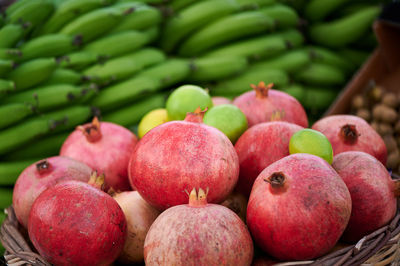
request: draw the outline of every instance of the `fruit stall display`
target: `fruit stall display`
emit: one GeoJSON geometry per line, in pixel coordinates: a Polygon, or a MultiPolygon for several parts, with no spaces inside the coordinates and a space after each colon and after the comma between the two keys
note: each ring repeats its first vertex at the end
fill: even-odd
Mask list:
{"type": "MultiPolygon", "coordinates": [[[[230,264],[249,265],[254,257],[266,253],[278,260],[311,260],[328,253],[340,239],[353,242],[390,222],[396,211],[393,183],[384,166],[393,167],[394,150],[386,149],[385,141],[363,120],[345,116],[328,121],[320,118],[378,44],[371,25],[381,11],[380,2],[331,0],[321,5],[322,1],[232,0],[173,0],[169,1],[95,0],[19,0],[5,9],[0,22],[0,174],[1,209],[13,205],[8,217],[25,229],[42,262],[82,264],[110,263],[116,260],[126,263],[146,261],[149,265],[184,263],[208,253],[203,264],[230,264]],[[363,151],[359,154],[348,153],[346,159],[356,157],[365,169],[361,176],[384,169],[378,177],[385,181],[376,196],[387,198],[372,210],[387,209],[377,221],[370,222],[370,228],[358,223],[368,215],[351,222],[358,206],[354,204],[351,184],[358,181],[344,175],[336,154],[350,150],[363,151]],[[85,248],[88,253],[80,254],[80,246],[66,250],[63,245],[97,237],[98,232],[87,227],[78,229],[86,236],[77,235],[74,227],[79,221],[50,216],[66,208],[68,216],[81,217],[83,212],[97,208],[99,200],[110,208],[110,214],[91,212],[104,234],[85,248]],[[272,209],[253,207],[263,203],[264,189],[270,189],[271,202],[292,185],[301,189],[285,195],[290,202],[297,195],[307,210],[298,209],[297,203],[282,213],[275,210],[280,203],[272,209]],[[68,241],[48,229],[48,224],[61,223],[60,230],[72,236],[68,241]],[[189,243],[207,236],[215,245],[193,247],[189,243]],[[291,221],[315,228],[318,235],[312,236],[291,221]],[[332,217],[323,223],[301,216],[305,212],[314,217],[332,217]],[[86,201],[82,205],[74,190],[85,192],[86,201]],[[341,132],[331,132],[326,127],[340,123],[341,132]],[[309,183],[299,182],[303,175],[312,177],[309,183]],[[178,245],[158,246],[159,241],[178,245]],[[268,234],[278,244],[272,247],[268,234]],[[319,165],[321,172],[315,171],[312,165],[319,165]],[[52,197],[60,197],[60,202],[52,202],[52,197]],[[195,226],[201,218],[205,226],[195,226]],[[306,191],[318,186],[319,192],[306,191]],[[323,174],[327,180],[315,180],[323,174]],[[356,234],[349,227],[361,229],[356,234]],[[55,254],[53,247],[64,251],[55,254]],[[189,217],[187,223],[178,217],[189,217]],[[51,208],[54,212],[43,216],[51,208]],[[84,261],[89,257],[98,261],[84,261]],[[310,169],[302,173],[297,169],[310,169]],[[268,227],[270,221],[276,228],[268,227]]],[[[360,203],[366,199],[361,192],[360,203]]]]}

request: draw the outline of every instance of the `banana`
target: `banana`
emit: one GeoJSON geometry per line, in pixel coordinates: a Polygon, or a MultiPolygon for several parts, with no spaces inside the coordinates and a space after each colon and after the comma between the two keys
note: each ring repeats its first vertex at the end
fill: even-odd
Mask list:
{"type": "Polygon", "coordinates": [[[345,58],[352,62],[357,68],[363,64],[368,58],[370,56],[370,52],[357,49],[348,48],[344,48],[337,51],[339,55],[343,58],[345,58]]]}
{"type": "Polygon", "coordinates": [[[14,49],[0,48],[0,59],[9,60],[17,60],[22,57],[22,52],[18,49],[14,49]]]}
{"type": "Polygon", "coordinates": [[[10,60],[8,60],[0,59],[0,77],[4,77],[4,75],[11,71],[15,66],[15,65],[14,61],[10,60]]]}
{"type": "Polygon", "coordinates": [[[100,56],[113,57],[120,56],[125,54],[130,53],[140,48],[149,43],[153,40],[155,32],[159,31],[157,28],[153,28],[144,32],[134,30],[122,32],[106,36],[91,43],[84,47],[84,50],[95,53],[100,56]]]}
{"type": "Polygon", "coordinates": [[[54,3],[50,0],[33,0],[31,1],[27,1],[22,5],[16,8],[13,12],[8,15],[8,22],[14,24],[18,23],[22,23],[28,25],[25,33],[29,32],[39,26],[50,17],[53,12],[55,8],[54,3]]]}
{"type": "Polygon", "coordinates": [[[347,16],[333,21],[316,24],[310,27],[309,32],[310,39],[314,42],[321,45],[334,48],[343,47],[347,45],[352,43],[361,37],[366,31],[372,27],[372,22],[376,19],[381,9],[378,7],[374,6],[372,7],[368,7],[360,10],[356,13],[347,16]]]}
{"type": "Polygon", "coordinates": [[[311,63],[311,59],[309,53],[303,49],[294,50],[267,60],[265,61],[257,62],[256,64],[252,65],[251,69],[277,69],[282,70],[290,74],[297,72],[304,68],[311,63]]]}
{"type": "Polygon", "coordinates": [[[244,56],[250,59],[259,59],[257,60],[268,58],[276,55],[286,50],[300,46],[304,42],[304,38],[299,31],[294,29],[290,29],[277,33],[269,34],[266,36],[257,37],[242,41],[226,45],[211,51],[204,55],[205,57],[228,56],[244,56]]]}
{"type": "Polygon", "coordinates": [[[71,69],[59,68],[57,68],[52,74],[45,82],[40,84],[40,86],[60,84],[66,84],[75,85],[79,84],[85,80],[86,80],[86,77],[80,73],[77,72],[71,69]]]}
{"type": "Polygon", "coordinates": [[[222,96],[226,95],[231,96],[237,96],[247,91],[251,90],[250,84],[258,84],[258,82],[263,81],[267,83],[274,83],[277,89],[286,86],[289,82],[289,78],[286,72],[278,69],[255,69],[249,68],[246,72],[234,78],[218,82],[215,86],[209,86],[210,92],[211,95],[215,95],[222,96]]]}
{"type": "Polygon", "coordinates": [[[3,209],[7,208],[8,207],[12,204],[13,193],[13,189],[11,188],[0,187],[0,208],[3,209]]]}
{"type": "Polygon", "coordinates": [[[295,98],[303,105],[304,99],[306,97],[305,94],[306,94],[305,90],[303,86],[298,84],[291,84],[291,85],[284,87],[280,88],[280,91],[282,91],[294,97],[295,98]]]}
{"type": "Polygon", "coordinates": [[[299,17],[296,11],[292,8],[288,6],[281,4],[277,4],[258,10],[261,12],[265,15],[274,19],[276,24],[276,28],[279,29],[285,29],[295,27],[299,25],[299,17]]]}
{"type": "Polygon", "coordinates": [[[244,71],[248,66],[248,60],[244,57],[226,56],[224,57],[218,57],[198,58],[194,59],[192,63],[193,67],[193,71],[188,78],[189,81],[200,82],[214,81],[219,80],[237,75],[244,71]]]}
{"type": "Polygon", "coordinates": [[[104,114],[101,120],[115,123],[127,127],[138,123],[143,116],[148,112],[157,108],[164,107],[165,105],[165,94],[155,94],[142,99],[138,100],[125,106],[111,112],[104,114]]]}
{"type": "Polygon", "coordinates": [[[25,26],[22,24],[8,24],[6,25],[0,29],[0,48],[10,48],[15,47],[16,44],[23,38],[25,30],[25,26]]]}
{"type": "Polygon", "coordinates": [[[23,149],[18,149],[10,153],[6,154],[7,160],[24,160],[32,158],[45,158],[59,154],[60,149],[65,139],[69,136],[70,132],[65,132],[57,134],[43,137],[23,147],[23,149]]]}
{"type": "Polygon", "coordinates": [[[9,80],[0,79],[0,99],[6,95],[15,91],[15,83],[13,81],[9,80]]]}
{"type": "Polygon", "coordinates": [[[130,12],[132,12],[133,8],[125,7],[112,6],[108,7],[97,9],[82,15],[65,25],[58,33],[67,34],[73,36],[77,35],[81,35],[84,43],[88,43],[93,40],[103,35],[114,27],[120,22],[121,22],[124,16],[130,12]]]}
{"type": "Polygon", "coordinates": [[[349,2],[349,0],[327,0],[323,1],[317,0],[310,0],[306,5],[304,11],[305,18],[311,22],[315,22],[324,20],[325,18],[331,14],[336,10],[342,6],[347,2],[349,2]]]}
{"type": "Polygon", "coordinates": [[[0,107],[0,117],[3,117],[0,121],[0,129],[7,127],[15,123],[20,121],[26,117],[34,113],[35,113],[36,110],[32,105],[23,103],[19,103],[5,104],[3,103],[0,107]]]}
{"type": "Polygon", "coordinates": [[[16,125],[0,131],[0,155],[17,149],[39,137],[49,133],[70,130],[79,125],[88,121],[88,119],[92,117],[92,108],[88,106],[74,106],[53,112],[45,114],[38,117],[34,117],[16,125]]]}
{"type": "Polygon", "coordinates": [[[35,159],[21,160],[16,161],[4,162],[0,162],[0,184],[1,186],[5,186],[14,185],[18,177],[25,168],[34,163],[38,161],[43,158],[39,158],[35,159]]]}
{"type": "Polygon", "coordinates": [[[354,71],[356,67],[354,63],[353,63],[345,57],[336,52],[320,46],[310,46],[305,48],[310,54],[312,62],[327,64],[342,69],[346,74],[350,74],[354,71]]]}
{"type": "Polygon", "coordinates": [[[80,44],[80,38],[67,35],[63,34],[49,34],[31,40],[23,44],[20,48],[23,56],[19,59],[24,61],[28,60],[41,57],[50,57],[63,55],[77,49],[80,44]]]}
{"type": "Polygon", "coordinates": [[[64,68],[68,68],[80,70],[88,66],[89,65],[97,63],[99,61],[103,61],[106,59],[98,56],[97,53],[92,52],[88,51],[78,51],[76,52],[70,53],[63,56],[58,59],[60,66],[64,68]]]}
{"type": "Polygon", "coordinates": [[[152,65],[158,64],[166,60],[166,55],[161,51],[157,49],[153,48],[144,48],[134,53],[125,55],[114,59],[112,59],[103,64],[98,64],[90,67],[82,72],[85,76],[87,76],[91,81],[102,84],[106,84],[112,81],[115,81],[131,77],[132,75],[145,68],[152,65]]]}
{"type": "Polygon", "coordinates": [[[305,96],[302,104],[306,108],[312,111],[326,110],[332,103],[336,98],[339,92],[340,91],[334,88],[325,87],[327,88],[321,87],[304,86],[305,96]]]}
{"type": "Polygon", "coordinates": [[[162,19],[162,14],[157,8],[150,6],[143,5],[136,8],[133,12],[129,14],[116,26],[109,33],[116,33],[125,31],[130,30],[142,30],[150,28],[156,26],[160,24],[162,19]]]}
{"type": "Polygon", "coordinates": [[[75,18],[93,10],[112,4],[116,0],[67,0],[69,1],[64,1],[59,5],[57,9],[54,13],[44,25],[38,31],[37,35],[44,35],[58,32],[62,27],[70,22],[75,18]]]}
{"type": "Polygon", "coordinates": [[[185,8],[191,5],[196,2],[198,1],[196,0],[172,0],[168,5],[168,6],[171,10],[171,13],[176,13],[185,8]]]}
{"type": "Polygon", "coordinates": [[[338,89],[346,82],[345,75],[342,70],[336,67],[329,65],[318,63],[312,63],[306,68],[295,73],[293,77],[295,81],[303,83],[307,85],[326,86],[338,86],[338,89]]]}
{"type": "Polygon", "coordinates": [[[205,1],[200,1],[187,7],[167,21],[165,26],[163,29],[163,35],[161,41],[161,45],[164,50],[169,52],[173,50],[177,44],[190,34],[198,30],[206,24],[211,23],[232,13],[238,11],[240,7],[235,0],[207,0],[205,1]]]}
{"type": "Polygon", "coordinates": [[[11,5],[10,5],[6,8],[4,14],[5,12],[5,17],[8,17],[18,9],[23,6],[27,3],[31,2],[33,0],[20,0],[16,1],[13,1],[11,5]]]}
{"type": "Polygon", "coordinates": [[[23,90],[36,85],[44,81],[49,78],[57,66],[56,60],[53,58],[41,58],[39,59],[34,59],[24,63],[19,66],[12,71],[7,75],[7,78],[15,82],[16,90],[23,90]]]}
{"type": "Polygon", "coordinates": [[[258,9],[267,6],[272,5],[276,3],[276,0],[236,0],[236,2],[240,5],[241,9],[245,10],[258,9]]]}
{"type": "Polygon", "coordinates": [[[257,11],[248,11],[224,17],[207,25],[192,35],[180,46],[179,53],[182,56],[196,56],[212,48],[225,43],[231,41],[268,31],[274,30],[274,20],[270,17],[266,16],[259,10],[257,11]]]}

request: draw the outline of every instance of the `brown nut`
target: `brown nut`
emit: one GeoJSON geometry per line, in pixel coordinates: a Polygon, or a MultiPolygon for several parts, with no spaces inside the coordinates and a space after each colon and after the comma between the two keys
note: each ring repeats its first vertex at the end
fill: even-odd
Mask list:
{"type": "Polygon", "coordinates": [[[352,107],[357,110],[358,109],[362,108],[367,106],[366,101],[366,99],[361,95],[356,95],[352,100],[352,107]]]}
{"type": "Polygon", "coordinates": [[[368,109],[364,108],[359,109],[356,113],[356,116],[360,117],[367,121],[370,121],[371,117],[371,113],[368,109]]]}
{"type": "Polygon", "coordinates": [[[392,124],[393,123],[397,120],[397,112],[392,108],[386,106],[382,104],[379,104],[375,105],[372,111],[372,115],[375,120],[382,121],[386,123],[392,124]]]}
{"type": "Polygon", "coordinates": [[[377,86],[376,86],[372,88],[370,92],[370,98],[375,102],[379,102],[381,100],[383,93],[383,91],[381,87],[377,86]]]}
{"type": "Polygon", "coordinates": [[[379,104],[378,104],[374,106],[373,107],[372,112],[372,116],[374,120],[379,121],[381,121],[382,115],[383,117],[384,109],[383,105],[379,104]]]}
{"type": "Polygon", "coordinates": [[[378,129],[378,133],[382,136],[389,135],[393,135],[394,131],[392,126],[390,124],[384,123],[380,123],[378,129]]]}
{"type": "Polygon", "coordinates": [[[378,122],[375,120],[373,120],[370,124],[373,129],[377,132],[378,132],[379,128],[379,122],[378,122]]]}
{"type": "Polygon", "coordinates": [[[397,134],[400,134],[400,120],[399,120],[395,123],[394,130],[397,134]]]}
{"type": "Polygon", "coordinates": [[[400,163],[400,154],[398,150],[389,154],[387,159],[386,166],[391,169],[397,169],[400,163]]]}
{"type": "Polygon", "coordinates": [[[390,153],[396,150],[398,150],[398,147],[397,142],[393,135],[385,135],[383,138],[385,145],[387,149],[387,152],[390,153]]]}
{"type": "Polygon", "coordinates": [[[399,100],[396,94],[392,92],[387,92],[383,95],[381,103],[385,105],[392,108],[397,108],[397,107],[399,104],[399,100]]]}

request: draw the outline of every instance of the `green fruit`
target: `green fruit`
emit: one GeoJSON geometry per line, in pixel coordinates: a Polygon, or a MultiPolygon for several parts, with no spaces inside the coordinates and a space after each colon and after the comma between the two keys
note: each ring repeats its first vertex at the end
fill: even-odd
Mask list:
{"type": "Polygon", "coordinates": [[[211,108],[213,105],[212,100],[210,96],[207,91],[200,87],[195,85],[183,85],[176,89],[172,93],[168,98],[166,103],[166,107],[168,114],[169,120],[183,120],[188,112],[194,112],[199,106],[203,111],[206,107],[211,108]]]}
{"type": "Polygon", "coordinates": [[[303,129],[293,134],[290,140],[289,145],[289,150],[290,154],[299,153],[306,153],[315,155],[320,157],[327,161],[331,165],[333,158],[333,151],[332,146],[330,142],[325,135],[318,131],[310,129],[303,129]]]}
{"type": "Polygon", "coordinates": [[[139,138],[141,138],[149,131],[153,128],[168,121],[167,110],[164,108],[160,108],[151,111],[146,114],[141,120],[138,126],[138,134],[139,138]]]}
{"type": "Polygon", "coordinates": [[[213,107],[205,113],[203,120],[204,124],[215,127],[221,131],[230,139],[232,143],[235,143],[237,140],[248,127],[247,118],[239,108],[232,104],[223,104],[213,107]]]}

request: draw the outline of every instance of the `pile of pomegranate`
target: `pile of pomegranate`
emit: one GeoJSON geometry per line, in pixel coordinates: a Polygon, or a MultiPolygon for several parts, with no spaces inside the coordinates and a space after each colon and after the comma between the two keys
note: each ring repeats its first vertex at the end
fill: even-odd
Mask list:
{"type": "Polygon", "coordinates": [[[25,228],[36,251],[50,263],[56,265],[109,265],[113,263],[159,265],[261,265],[263,260],[267,263],[315,259],[330,252],[339,243],[355,243],[364,236],[389,223],[397,211],[396,199],[399,195],[400,187],[391,177],[386,167],[387,150],[382,138],[361,118],[349,115],[329,116],[317,121],[311,128],[323,133],[331,142],[334,156],[332,164],[315,155],[303,153],[289,154],[289,140],[294,133],[309,126],[306,114],[299,102],[285,93],[273,90],[271,85],[260,83],[253,90],[236,98],[232,103],[241,108],[249,122],[249,127],[234,144],[222,131],[203,123],[204,110],[196,109],[183,120],[166,122],[153,128],[140,139],[124,127],[96,119],[75,129],[65,141],[58,156],[44,159],[26,168],[20,175],[14,188],[13,205],[20,224],[25,228]]]}

